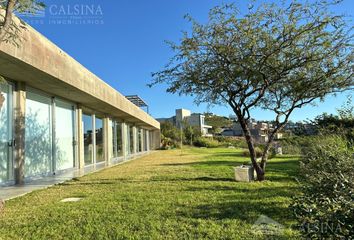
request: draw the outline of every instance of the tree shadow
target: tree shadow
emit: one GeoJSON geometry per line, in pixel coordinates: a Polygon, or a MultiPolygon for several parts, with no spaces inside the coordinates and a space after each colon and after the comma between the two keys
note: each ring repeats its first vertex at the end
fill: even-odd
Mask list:
{"type": "Polygon", "coordinates": [[[219,192],[228,191],[228,194],[218,194],[219,198],[212,203],[203,203],[192,206],[189,204],[181,204],[178,208],[177,215],[183,217],[199,219],[215,219],[219,220],[230,219],[237,219],[249,223],[253,223],[261,215],[265,215],[272,218],[275,217],[278,222],[291,221],[292,217],[286,204],[277,204],[276,198],[281,197],[289,197],[293,195],[297,188],[295,187],[289,187],[285,189],[284,187],[266,187],[254,189],[250,189],[238,186],[208,186],[206,187],[191,187],[186,189],[185,191],[196,191],[200,192],[202,191],[219,192]],[[274,197],[274,201],[270,200],[274,197]]]}

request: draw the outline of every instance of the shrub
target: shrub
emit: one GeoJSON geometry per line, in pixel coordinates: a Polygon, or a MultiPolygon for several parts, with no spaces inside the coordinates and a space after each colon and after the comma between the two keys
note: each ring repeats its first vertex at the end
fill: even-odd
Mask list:
{"type": "Polygon", "coordinates": [[[218,141],[219,143],[225,147],[234,146],[232,147],[243,148],[247,148],[247,144],[244,138],[242,137],[234,137],[220,136],[216,136],[214,139],[218,141]]]}
{"type": "Polygon", "coordinates": [[[198,147],[215,148],[220,146],[219,142],[215,140],[208,138],[198,138],[193,142],[194,146],[198,147]]]}
{"type": "Polygon", "coordinates": [[[283,154],[297,155],[301,155],[303,151],[303,149],[307,148],[314,137],[312,136],[295,136],[290,138],[282,139],[280,141],[280,146],[281,144],[283,154]]]}
{"type": "Polygon", "coordinates": [[[309,146],[305,149],[301,163],[302,180],[303,194],[295,198],[292,207],[296,217],[301,225],[301,229],[304,236],[309,239],[350,239],[350,236],[354,236],[354,165],[353,148],[349,146],[346,138],[341,136],[333,135],[331,136],[321,136],[315,137],[309,146]]]}
{"type": "MultiPolygon", "coordinates": [[[[259,147],[255,147],[256,157],[259,158],[261,157],[263,152],[261,148],[259,147]]],[[[250,157],[250,153],[248,149],[243,151],[243,156],[248,157],[250,157]]]]}

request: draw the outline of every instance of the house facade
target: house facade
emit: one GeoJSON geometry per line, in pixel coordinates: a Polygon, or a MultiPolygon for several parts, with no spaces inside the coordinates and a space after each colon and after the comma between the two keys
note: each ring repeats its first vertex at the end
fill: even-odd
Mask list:
{"type": "MultiPolygon", "coordinates": [[[[268,141],[270,132],[273,130],[273,126],[270,122],[257,121],[253,119],[250,119],[247,123],[250,130],[251,134],[255,139],[257,141],[261,143],[267,142],[268,141]]],[[[243,136],[243,131],[240,124],[236,121],[234,121],[233,124],[232,131],[225,131],[225,134],[222,133],[222,135],[229,136],[243,136]]],[[[283,137],[281,132],[280,132],[276,134],[275,139],[280,139],[283,137]]]]}
{"type": "MultiPolygon", "coordinates": [[[[0,85],[0,89],[4,100],[0,112],[0,185],[22,184],[28,181],[50,175],[59,175],[65,172],[81,169],[88,170],[108,166],[148,152],[160,146],[160,123],[88,70],[62,50],[31,27],[27,26],[19,33],[21,41],[18,46],[8,43],[0,42],[0,75],[6,79],[0,85]]],[[[15,19],[17,25],[19,20],[15,19]]]]}
{"type": "Polygon", "coordinates": [[[204,136],[212,136],[209,132],[209,131],[212,127],[213,126],[206,125],[205,122],[205,117],[203,114],[197,113],[191,113],[191,111],[186,109],[176,109],[176,113],[175,116],[168,118],[164,118],[156,119],[160,122],[171,122],[175,127],[180,128],[187,124],[190,126],[195,127],[199,130],[203,137],[204,136]]]}

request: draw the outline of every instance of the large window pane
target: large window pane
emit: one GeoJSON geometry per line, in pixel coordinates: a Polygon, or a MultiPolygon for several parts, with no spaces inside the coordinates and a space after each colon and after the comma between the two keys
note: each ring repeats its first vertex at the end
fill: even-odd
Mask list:
{"type": "Polygon", "coordinates": [[[92,130],[93,126],[92,125],[92,116],[87,114],[83,114],[83,122],[84,132],[83,130],[84,138],[84,157],[85,165],[89,165],[93,163],[93,149],[92,130]]]}
{"type": "Polygon", "coordinates": [[[144,139],[143,137],[144,141],[144,151],[148,151],[148,131],[144,129],[143,132],[144,130],[143,134],[144,132],[144,139]]]}
{"type": "Polygon", "coordinates": [[[5,83],[1,83],[0,86],[0,90],[4,98],[2,106],[0,110],[0,182],[6,181],[12,179],[13,172],[12,159],[12,149],[9,145],[9,141],[11,141],[12,137],[12,86],[5,83]]]}
{"type": "Polygon", "coordinates": [[[129,142],[130,140],[129,147],[129,152],[131,155],[134,151],[134,135],[133,126],[129,126],[129,142]]]}
{"type": "Polygon", "coordinates": [[[103,162],[104,160],[103,142],[103,120],[100,118],[96,117],[95,120],[95,128],[96,140],[96,162],[103,162]]]}
{"type": "Polygon", "coordinates": [[[75,137],[74,132],[75,134],[74,127],[74,106],[71,104],[56,99],[55,118],[56,153],[56,169],[61,170],[75,167],[74,166],[74,144],[75,137]]]}
{"type": "Polygon", "coordinates": [[[118,122],[113,122],[112,132],[113,134],[112,140],[113,142],[113,155],[114,157],[118,157],[123,156],[122,145],[122,123],[118,122]]]}
{"type": "Polygon", "coordinates": [[[125,143],[126,150],[125,148],[126,154],[126,155],[128,154],[129,156],[130,152],[130,129],[129,125],[125,124],[124,126],[125,130],[125,138],[126,144],[125,143]]]}
{"type": "Polygon", "coordinates": [[[25,176],[32,176],[45,173],[48,173],[52,171],[52,136],[51,103],[51,98],[27,91],[25,126],[26,131],[25,132],[25,176]]]}
{"type": "Polygon", "coordinates": [[[138,145],[138,152],[142,152],[142,129],[139,129],[138,127],[138,139],[137,137],[138,145]]]}
{"type": "Polygon", "coordinates": [[[140,132],[139,128],[135,128],[135,135],[136,143],[135,141],[136,151],[139,152],[139,134],[140,134],[139,130],[140,132]]]}

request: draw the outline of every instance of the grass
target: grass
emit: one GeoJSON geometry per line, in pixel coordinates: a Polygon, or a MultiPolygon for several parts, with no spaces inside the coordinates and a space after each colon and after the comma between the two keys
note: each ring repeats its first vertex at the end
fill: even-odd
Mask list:
{"type": "Polygon", "coordinates": [[[286,156],[270,160],[268,167],[268,180],[264,182],[240,183],[233,181],[233,167],[246,161],[240,150],[223,148],[209,149],[188,148],[183,150],[160,151],[131,162],[100,171],[44,190],[40,190],[6,202],[6,210],[0,218],[0,239],[195,239],[270,239],[258,232],[254,233],[252,226],[260,215],[265,215],[284,225],[285,229],[281,235],[271,237],[271,239],[297,239],[297,232],[290,228],[294,221],[288,206],[292,196],[299,191],[295,179],[298,169],[297,158],[286,156]],[[59,200],[69,197],[84,197],[80,202],[63,203],[59,200]]]}

